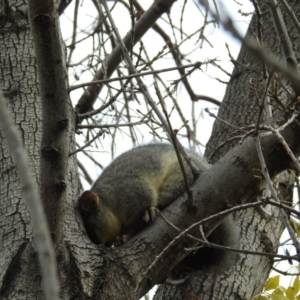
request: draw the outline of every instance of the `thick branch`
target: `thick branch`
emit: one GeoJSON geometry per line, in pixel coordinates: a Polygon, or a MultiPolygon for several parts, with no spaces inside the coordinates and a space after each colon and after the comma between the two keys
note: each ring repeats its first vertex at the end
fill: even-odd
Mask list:
{"type": "Polygon", "coordinates": [[[31,0],[29,3],[29,15],[33,36],[35,54],[37,61],[37,65],[40,94],[42,105],[42,131],[41,150],[40,173],[40,180],[41,198],[44,203],[45,209],[51,232],[53,232],[54,244],[59,244],[62,239],[63,221],[63,210],[65,201],[67,174],[69,138],[68,134],[69,116],[69,111],[68,94],[64,56],[64,52],[62,48],[62,42],[60,37],[59,22],[55,7],[54,2],[50,0],[45,1],[31,0]]]}

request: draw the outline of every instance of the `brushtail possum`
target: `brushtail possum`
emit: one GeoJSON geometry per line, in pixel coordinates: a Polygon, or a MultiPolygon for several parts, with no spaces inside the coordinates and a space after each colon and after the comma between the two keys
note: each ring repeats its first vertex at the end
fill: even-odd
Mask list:
{"type": "MultiPolygon", "coordinates": [[[[87,231],[93,242],[104,244],[109,246],[114,242],[116,237],[123,235],[131,235],[138,231],[140,227],[143,223],[155,218],[155,208],[163,209],[185,192],[185,185],[182,174],[174,148],[170,145],[161,143],[159,144],[151,144],[138,147],[121,155],[112,162],[103,172],[93,185],[90,191],[85,191],[79,198],[79,205],[87,231]]],[[[202,171],[208,169],[208,164],[194,153],[188,151],[188,154],[196,166],[202,171]]],[[[189,183],[193,184],[194,178],[193,174],[187,163],[182,158],[189,183]]]]}
{"type": "MultiPolygon", "coordinates": [[[[120,236],[124,243],[127,238],[133,235],[142,228],[144,224],[155,217],[155,208],[163,209],[184,193],[186,188],[183,177],[174,148],[170,144],[157,143],[138,147],[126,152],[118,157],[107,167],[96,181],[90,190],[83,192],[79,199],[79,208],[82,215],[86,230],[91,239],[95,243],[110,246],[114,243],[118,243],[120,236]]],[[[189,157],[202,173],[210,167],[204,159],[192,151],[186,150],[189,157]]],[[[194,176],[190,167],[184,159],[182,159],[187,177],[190,185],[194,182],[194,176]]],[[[227,217],[221,225],[219,230],[223,240],[231,221],[227,217]]],[[[218,228],[211,234],[212,240],[219,239],[215,237],[218,228]]],[[[227,245],[228,242],[225,237],[223,244],[227,245]]]]}

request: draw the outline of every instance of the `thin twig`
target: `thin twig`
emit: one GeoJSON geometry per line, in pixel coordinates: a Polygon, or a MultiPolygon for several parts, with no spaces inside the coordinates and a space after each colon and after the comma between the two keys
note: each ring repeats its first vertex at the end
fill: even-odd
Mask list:
{"type": "MultiPolygon", "coordinates": [[[[269,112],[267,101],[268,96],[267,96],[272,77],[272,73],[270,76],[268,73],[268,77],[267,82],[265,88],[264,95],[263,95],[261,103],[259,105],[259,109],[258,116],[256,124],[256,130],[255,135],[257,135],[258,134],[259,126],[261,122],[262,116],[263,111],[266,110],[266,114],[268,115],[268,110],[269,112]]],[[[271,117],[270,115],[269,117],[271,117]]]]}
{"type": "Polygon", "coordinates": [[[283,275],[286,276],[299,276],[300,274],[300,273],[293,273],[285,272],[274,267],[271,268],[278,273],[283,275]]]}
{"type": "MultiPolygon", "coordinates": [[[[255,143],[259,159],[261,166],[261,171],[266,181],[268,187],[271,193],[273,198],[276,202],[280,203],[280,200],[276,191],[274,187],[268,171],[267,168],[263,154],[261,147],[260,138],[259,134],[255,139],[255,143]]],[[[294,231],[292,228],[288,218],[285,212],[282,208],[279,209],[282,220],[284,223],[288,231],[293,243],[294,247],[295,247],[298,258],[299,260],[300,258],[300,246],[294,231]]]]}
{"type": "Polygon", "coordinates": [[[236,131],[240,131],[244,133],[245,133],[245,131],[235,125],[232,124],[218,117],[218,116],[211,112],[210,111],[208,108],[203,109],[208,113],[210,117],[212,117],[216,119],[222,123],[223,123],[228,126],[232,128],[238,130],[236,131]]]}
{"type": "MultiPolygon", "coordinates": [[[[300,172],[300,165],[297,158],[295,156],[288,145],[283,137],[280,133],[280,131],[293,122],[297,116],[297,114],[293,114],[289,119],[284,125],[277,129],[274,128],[270,126],[264,125],[260,126],[259,129],[260,130],[268,130],[274,133],[285,149],[293,162],[294,165],[293,166],[298,170],[296,171],[300,172]]],[[[248,128],[254,127],[252,126],[248,126],[248,128]]],[[[247,132],[251,134],[254,132],[250,131],[252,132],[247,132]]]]}
{"type": "Polygon", "coordinates": [[[210,62],[200,63],[202,62],[196,62],[196,63],[173,67],[157,70],[149,71],[138,73],[139,72],[136,73],[120,77],[107,78],[107,79],[91,81],[91,82],[82,83],[77,85],[74,85],[69,88],[70,93],[71,92],[79,88],[80,88],[93,85],[103,84],[127,79],[131,79],[148,75],[159,74],[159,73],[168,72],[176,70],[189,68],[193,68],[193,70],[197,68],[203,64],[206,64],[210,62]]]}
{"type": "Polygon", "coordinates": [[[267,199],[263,201],[265,203],[263,204],[268,204],[276,206],[288,211],[291,213],[292,213],[298,216],[299,218],[300,216],[300,212],[298,210],[294,209],[291,207],[287,205],[280,202],[279,204],[278,202],[271,199],[267,199]]]}
{"type": "Polygon", "coordinates": [[[276,29],[278,37],[281,43],[281,45],[285,58],[287,66],[292,68],[294,71],[298,73],[297,62],[289,36],[279,7],[277,0],[268,0],[267,2],[273,19],[273,23],[276,29]]]}
{"type": "MultiPolygon", "coordinates": [[[[105,131],[101,130],[100,132],[95,135],[92,139],[85,144],[74,151],[70,153],[69,152],[69,157],[77,153],[82,151],[94,142],[98,137],[102,136],[105,131]]],[[[93,126],[92,128],[94,128],[93,126]]]]}
{"type": "MultiPolygon", "coordinates": [[[[156,82],[154,83],[155,87],[156,93],[158,97],[167,121],[170,129],[172,142],[174,147],[175,151],[179,164],[182,174],[186,188],[186,190],[188,197],[188,204],[192,206],[194,205],[193,193],[190,187],[189,180],[188,182],[187,174],[185,170],[180,152],[177,145],[177,139],[175,133],[172,128],[165,106],[164,101],[162,97],[158,86],[156,82]]],[[[196,179],[195,174],[192,175],[194,175],[194,179],[196,179]]],[[[196,175],[196,176],[199,175],[199,171],[196,175]]]]}
{"type": "Polygon", "coordinates": [[[300,24],[294,12],[285,0],[280,0],[280,1],[283,5],[284,8],[290,17],[294,25],[298,32],[299,35],[300,33],[300,24]]]}
{"type": "Polygon", "coordinates": [[[78,14],[79,0],[76,0],[75,3],[74,13],[73,24],[73,29],[71,45],[69,48],[69,54],[67,62],[68,65],[70,65],[72,55],[75,48],[77,33],[77,28],[78,14]]]}
{"type": "Polygon", "coordinates": [[[84,175],[84,179],[91,185],[93,183],[93,179],[91,177],[89,173],[86,169],[84,165],[78,160],[77,161],[78,166],[83,173],[84,175]]]}

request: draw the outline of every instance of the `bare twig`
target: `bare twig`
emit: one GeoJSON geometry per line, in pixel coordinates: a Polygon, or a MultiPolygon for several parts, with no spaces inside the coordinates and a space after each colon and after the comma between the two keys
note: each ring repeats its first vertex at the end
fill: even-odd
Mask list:
{"type": "MultiPolygon", "coordinates": [[[[193,206],[194,204],[193,193],[191,189],[188,181],[187,174],[185,170],[180,152],[177,145],[177,140],[176,135],[172,128],[165,106],[164,102],[162,97],[158,86],[156,82],[155,83],[155,89],[164,113],[169,126],[171,135],[170,137],[172,140],[173,146],[175,150],[184,181],[186,187],[186,191],[188,196],[188,201],[189,205],[193,206]]],[[[195,173],[194,175],[193,173],[195,179],[196,178],[195,173]]],[[[190,161],[186,162],[190,164],[190,161]]],[[[198,173],[196,175],[199,175],[199,171],[198,173]]]]}
{"type": "Polygon", "coordinates": [[[279,204],[278,202],[271,199],[266,199],[265,201],[264,199],[264,204],[268,204],[276,206],[288,211],[291,213],[292,213],[298,216],[299,218],[300,216],[300,211],[296,210],[291,207],[280,202],[279,204]]]}
{"type": "Polygon", "coordinates": [[[300,273],[293,273],[285,272],[274,267],[271,268],[278,273],[283,275],[286,276],[299,276],[300,274],[300,273]]]}
{"type": "MultiPolygon", "coordinates": [[[[69,157],[77,153],[82,151],[90,145],[98,138],[103,135],[104,131],[102,130],[97,134],[89,141],[85,144],[69,154],[69,157]]],[[[87,126],[94,126],[92,125],[85,125],[87,126]]],[[[87,128],[86,126],[85,128],[87,128]]],[[[91,127],[93,128],[95,127],[91,127]]]]}
{"type": "Polygon", "coordinates": [[[113,96],[104,104],[98,109],[94,110],[92,110],[83,114],[78,115],[81,122],[82,119],[88,118],[101,112],[110,106],[116,101],[118,96],[123,92],[124,92],[127,86],[131,79],[127,79],[126,81],[119,91],[113,96]]]}
{"type": "Polygon", "coordinates": [[[147,115],[140,120],[140,121],[128,123],[120,124],[119,123],[113,124],[94,124],[82,125],[78,125],[78,128],[84,129],[89,128],[108,128],[112,127],[116,128],[121,127],[130,127],[135,125],[139,125],[145,123],[148,116],[148,113],[147,115]]]}
{"type": "Polygon", "coordinates": [[[299,35],[300,33],[300,24],[296,16],[295,15],[294,11],[292,10],[286,1],[287,0],[280,0],[280,1],[283,5],[284,8],[290,17],[295,27],[298,31],[299,35]]]}
{"type": "MultiPolygon", "coordinates": [[[[283,146],[286,150],[288,154],[293,162],[293,167],[297,169],[298,172],[300,172],[300,165],[297,158],[295,156],[288,145],[283,137],[280,133],[280,131],[293,122],[297,116],[297,114],[293,114],[291,118],[282,126],[280,128],[276,129],[270,126],[264,125],[260,126],[259,129],[260,130],[268,130],[274,133],[283,146]]],[[[253,126],[250,126],[247,128],[251,128],[253,126]]],[[[256,128],[255,131],[256,133],[256,128]]]]}
{"type": "MultiPolygon", "coordinates": [[[[139,76],[140,77],[148,75],[158,74],[160,73],[172,71],[182,69],[189,68],[193,68],[193,70],[198,67],[202,65],[202,64],[201,62],[196,62],[196,63],[184,65],[183,66],[173,67],[157,70],[150,71],[138,73],[136,73],[125,76],[110,78],[105,79],[101,80],[97,80],[80,84],[76,85],[74,85],[68,89],[70,92],[82,87],[94,85],[103,84],[111,82],[118,81],[125,79],[131,79],[135,78],[139,76]]],[[[206,64],[209,62],[205,62],[204,64],[206,64]]]]}
{"type": "Polygon", "coordinates": [[[203,109],[209,114],[209,116],[214,118],[225,124],[225,125],[235,129],[238,131],[242,131],[241,132],[245,133],[245,130],[242,130],[241,128],[229,123],[229,122],[226,121],[220,118],[213,113],[211,112],[210,111],[208,108],[203,109]]]}
{"type": "Polygon", "coordinates": [[[76,0],[75,2],[74,15],[73,28],[72,39],[71,46],[68,48],[70,49],[68,58],[67,62],[70,63],[71,61],[72,55],[75,48],[76,39],[77,35],[77,26],[78,14],[79,0],[76,0]]]}
{"type": "Polygon", "coordinates": [[[90,184],[94,183],[93,182],[93,179],[91,177],[89,173],[86,169],[84,165],[78,160],[77,159],[78,166],[83,173],[84,175],[84,179],[90,184]]]}
{"type": "MultiPolygon", "coordinates": [[[[265,163],[265,160],[262,152],[259,134],[255,139],[255,143],[257,151],[261,166],[261,171],[266,181],[268,187],[272,195],[272,196],[276,202],[280,203],[280,200],[276,191],[274,187],[265,163]]],[[[300,246],[294,231],[292,228],[288,218],[285,212],[281,207],[280,209],[280,213],[282,220],[284,223],[286,227],[293,242],[294,247],[295,247],[298,258],[299,261],[300,257],[300,246]]]]}
{"type": "MultiPolygon", "coordinates": [[[[277,34],[280,41],[285,58],[287,66],[287,67],[291,67],[294,71],[298,73],[297,62],[289,36],[287,32],[286,28],[277,0],[268,0],[267,2],[269,6],[273,20],[274,25],[277,31],[277,34]]],[[[295,90],[299,92],[299,88],[295,90]]]]}
{"type": "MultiPolygon", "coordinates": [[[[267,116],[269,111],[267,102],[268,96],[267,96],[269,88],[270,82],[271,84],[272,75],[268,75],[267,83],[266,84],[264,94],[262,98],[261,103],[259,103],[259,109],[258,116],[256,124],[256,132],[255,134],[257,135],[262,118],[263,111],[266,110],[267,116]]],[[[270,115],[269,117],[271,117],[270,115]]]]}

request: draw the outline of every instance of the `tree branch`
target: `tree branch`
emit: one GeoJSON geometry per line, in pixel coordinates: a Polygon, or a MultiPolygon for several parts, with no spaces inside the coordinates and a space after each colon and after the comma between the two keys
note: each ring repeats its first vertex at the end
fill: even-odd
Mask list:
{"type": "Polygon", "coordinates": [[[64,208],[66,197],[66,191],[68,168],[69,130],[70,104],[68,101],[68,95],[64,51],[61,45],[63,45],[60,33],[59,21],[54,2],[50,0],[41,1],[37,0],[30,0],[28,4],[29,8],[29,17],[33,38],[35,54],[37,61],[37,66],[40,94],[42,106],[42,130],[41,149],[40,172],[40,193],[45,209],[51,232],[54,232],[53,241],[55,245],[60,245],[63,235],[63,224],[64,208]]]}

